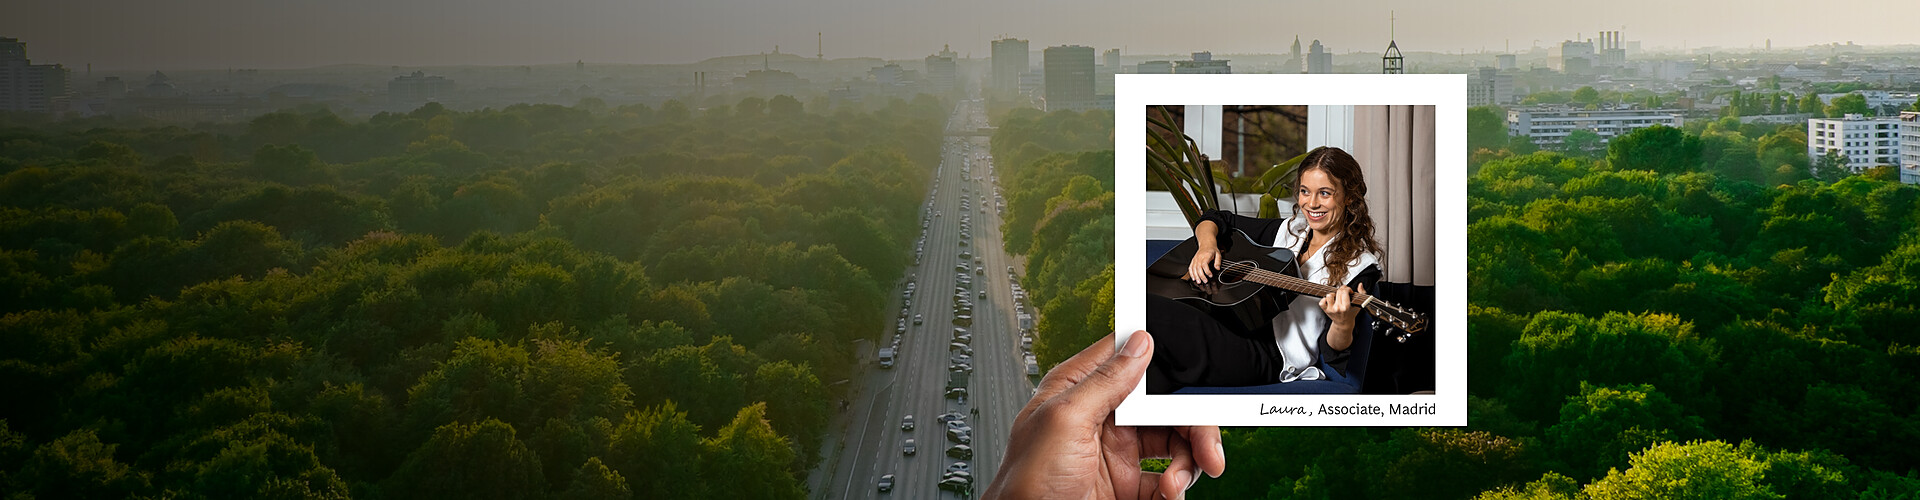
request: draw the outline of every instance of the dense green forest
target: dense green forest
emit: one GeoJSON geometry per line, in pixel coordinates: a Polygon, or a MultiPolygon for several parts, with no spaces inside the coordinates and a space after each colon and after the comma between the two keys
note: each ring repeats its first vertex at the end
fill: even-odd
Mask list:
{"type": "Polygon", "coordinates": [[[1029,108],[1017,108],[996,118],[992,147],[998,183],[1007,206],[1001,220],[1005,251],[1028,259],[1022,285],[1040,316],[1035,327],[1034,356],[1048,369],[1112,332],[1114,304],[1114,192],[1113,115],[1104,111],[1043,113],[1029,108]]]}
{"type": "MultiPolygon", "coordinates": [[[[1617,139],[1603,150],[1572,153],[1538,152],[1528,141],[1507,139],[1497,107],[1470,111],[1471,172],[1469,178],[1469,426],[1464,428],[1274,428],[1225,430],[1229,472],[1218,480],[1200,480],[1191,498],[1530,498],[1920,498],[1920,355],[1920,187],[1895,183],[1888,168],[1852,176],[1805,159],[1805,133],[1796,126],[1761,128],[1721,119],[1684,130],[1660,127],[1617,139]]],[[[1034,259],[1025,281],[1044,311],[1035,351],[1054,363],[1108,332],[1112,312],[1110,244],[1111,214],[1080,213],[1081,208],[1111,207],[1110,138],[1104,116],[1015,112],[1003,117],[994,144],[1008,196],[1008,234],[1033,233],[1032,240],[1009,238],[1008,249],[1034,259]]]]}
{"type": "Polygon", "coordinates": [[[91,120],[0,127],[0,382],[0,487],[8,498],[112,498],[117,497],[796,498],[821,446],[836,381],[849,376],[854,338],[879,336],[891,319],[887,299],[904,270],[941,141],[947,106],[929,97],[819,114],[784,96],[694,110],[673,100],[658,108],[530,105],[457,113],[434,105],[350,123],[324,110],[278,111],[236,126],[160,127],[91,120]]]}

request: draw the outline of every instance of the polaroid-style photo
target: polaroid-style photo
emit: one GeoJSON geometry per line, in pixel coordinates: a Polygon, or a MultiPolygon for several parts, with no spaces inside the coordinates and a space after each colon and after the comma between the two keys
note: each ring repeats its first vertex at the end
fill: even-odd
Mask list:
{"type": "Polygon", "coordinates": [[[1133,331],[1146,330],[1155,338],[1154,358],[1146,376],[1116,412],[1119,425],[1328,426],[1459,426],[1466,424],[1465,76],[1461,75],[1313,75],[1116,75],[1116,326],[1122,346],[1133,331]]]}

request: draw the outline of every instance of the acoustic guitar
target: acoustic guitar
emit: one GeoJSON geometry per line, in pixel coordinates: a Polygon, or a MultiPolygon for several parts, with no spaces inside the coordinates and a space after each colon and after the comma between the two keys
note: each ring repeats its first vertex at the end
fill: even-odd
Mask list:
{"type": "MultiPolygon", "coordinates": [[[[1147,292],[1188,303],[1208,312],[1225,324],[1247,331],[1262,329],[1298,295],[1324,297],[1335,293],[1338,288],[1300,278],[1294,253],[1291,249],[1270,247],[1255,243],[1241,230],[1227,230],[1232,242],[1222,254],[1220,268],[1208,285],[1197,284],[1188,279],[1188,267],[1198,249],[1197,239],[1188,238],[1147,267],[1147,292]]],[[[1367,311],[1378,321],[1390,324],[1396,332],[1388,332],[1377,322],[1374,330],[1394,337],[1404,343],[1413,334],[1426,330],[1426,318],[1411,310],[1356,290],[1349,293],[1352,304],[1367,311]]]]}

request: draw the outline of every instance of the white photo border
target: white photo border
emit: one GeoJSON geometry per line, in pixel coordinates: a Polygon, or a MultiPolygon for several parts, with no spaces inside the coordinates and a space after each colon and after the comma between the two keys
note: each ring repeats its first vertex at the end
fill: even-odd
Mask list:
{"type": "Polygon", "coordinates": [[[1146,395],[1144,377],[1116,411],[1116,424],[1130,426],[1176,426],[1199,425],[1270,427],[1313,426],[1463,426],[1467,424],[1466,335],[1466,75],[1368,75],[1364,74],[1144,75],[1115,75],[1116,230],[1115,235],[1116,347],[1123,345],[1132,332],[1146,328],[1145,279],[1146,106],[1154,105],[1434,105],[1436,173],[1435,198],[1435,309],[1427,335],[1435,336],[1435,394],[1407,395],[1329,395],[1307,394],[1230,395],[1146,395]],[[1321,407],[1376,408],[1378,414],[1321,413],[1321,407]],[[1392,405],[1419,405],[1433,413],[1388,414],[1392,405]]]}

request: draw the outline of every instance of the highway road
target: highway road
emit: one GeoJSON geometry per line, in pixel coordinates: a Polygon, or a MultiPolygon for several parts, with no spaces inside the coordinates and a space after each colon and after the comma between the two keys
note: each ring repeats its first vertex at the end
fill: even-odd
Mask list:
{"type": "MultiPolygon", "coordinates": [[[[850,409],[829,437],[828,453],[811,480],[813,498],[847,500],[865,498],[927,499],[964,498],[937,486],[951,463],[966,462],[973,475],[976,494],[990,482],[1003,457],[1013,418],[1032,395],[1033,381],[1028,377],[1013,293],[1015,278],[1008,269],[1020,270],[1020,263],[1003,252],[987,137],[948,135],[932,193],[919,261],[909,272],[915,288],[910,301],[900,301],[905,282],[895,290],[896,303],[906,307],[906,329],[894,369],[881,369],[871,352],[862,358],[866,368],[852,380],[850,409]],[[972,369],[965,401],[946,397],[954,334],[955,302],[960,293],[972,302],[972,369]],[[938,415],[951,412],[963,415],[971,429],[972,461],[947,457],[950,441],[938,415]],[[884,474],[895,475],[892,492],[878,492],[877,483],[884,474]],[[914,439],[918,449],[913,457],[902,454],[906,439],[914,439]],[[955,267],[964,263],[971,285],[962,285],[955,267]],[[902,418],[912,414],[916,425],[912,431],[901,430],[902,418]]],[[[983,100],[959,102],[948,124],[949,131],[966,131],[987,125],[983,100]]],[[[893,338],[891,325],[882,347],[893,338]]]]}

